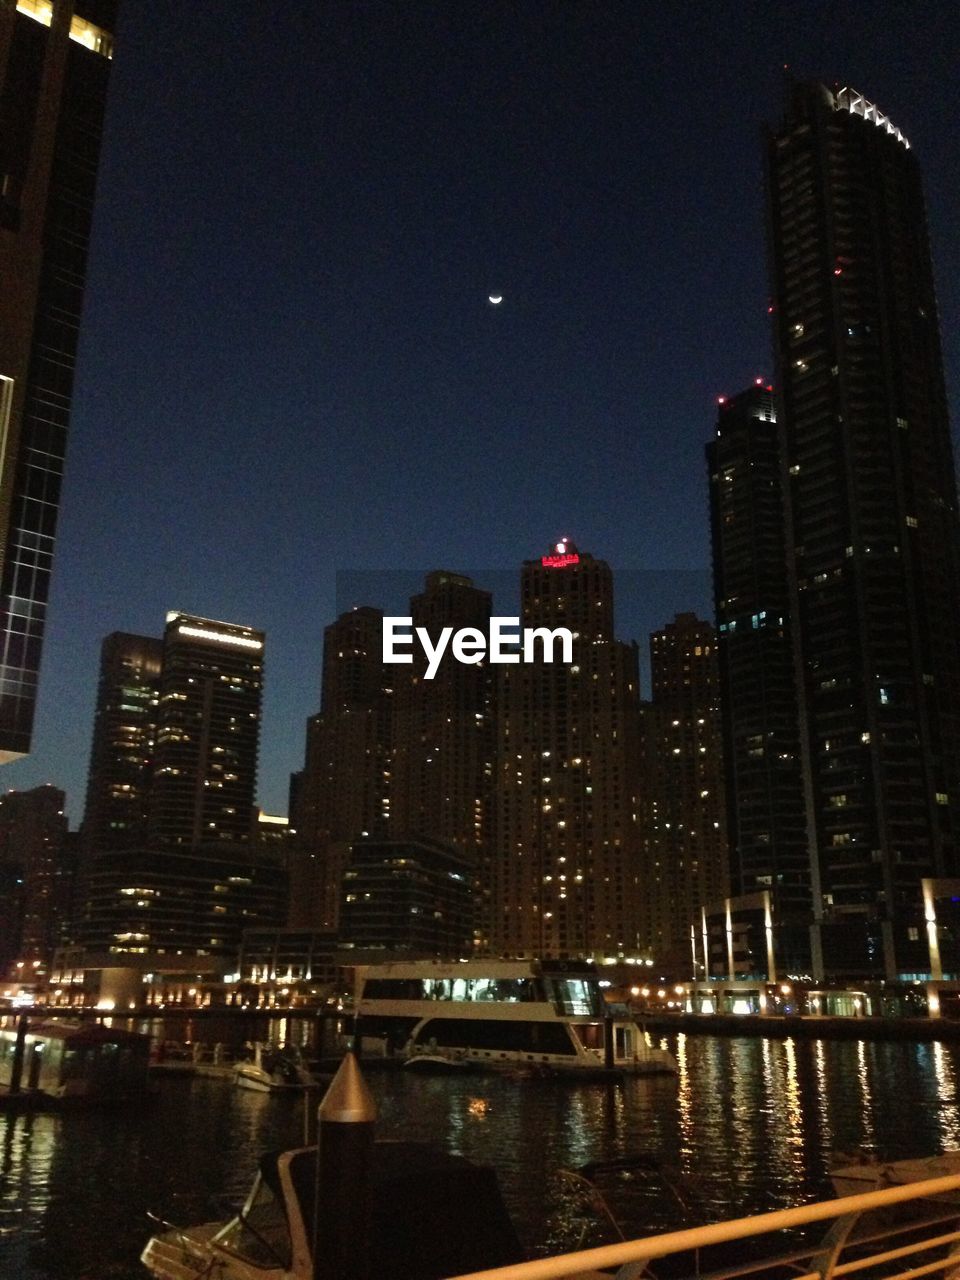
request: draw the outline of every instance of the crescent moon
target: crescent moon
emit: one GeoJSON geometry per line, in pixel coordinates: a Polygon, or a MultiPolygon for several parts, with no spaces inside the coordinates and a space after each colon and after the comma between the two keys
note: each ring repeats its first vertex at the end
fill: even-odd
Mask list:
{"type": "Polygon", "coordinates": [[[488,295],[488,301],[493,305],[498,305],[502,303],[503,299],[502,295],[488,295]]]}

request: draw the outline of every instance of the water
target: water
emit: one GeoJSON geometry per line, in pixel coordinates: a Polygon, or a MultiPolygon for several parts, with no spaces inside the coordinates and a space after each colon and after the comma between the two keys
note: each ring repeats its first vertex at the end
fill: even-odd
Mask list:
{"type": "MultiPolygon", "coordinates": [[[[562,1231],[567,1219],[555,1199],[557,1169],[647,1151],[683,1176],[699,1217],[710,1220],[782,1207],[830,1195],[828,1169],[832,1152],[862,1149],[890,1159],[931,1154],[960,1145],[960,1048],[935,1044],[787,1041],[680,1036],[665,1042],[679,1058],[680,1078],[633,1079],[619,1085],[505,1079],[492,1076],[426,1077],[397,1072],[369,1073],[368,1080],[380,1106],[379,1135],[434,1141],[454,1152],[495,1166],[521,1236],[532,1251],[570,1240],[562,1231]]],[[[260,1152],[301,1143],[303,1100],[237,1090],[222,1080],[167,1078],[156,1100],[136,1113],[0,1116],[0,1276],[13,1280],[144,1280],[137,1258],[149,1232],[148,1208],[182,1224],[220,1217],[247,1192],[260,1152]]],[[[671,1224],[665,1194],[632,1183],[612,1188],[617,1211],[632,1235],[671,1224]]]]}

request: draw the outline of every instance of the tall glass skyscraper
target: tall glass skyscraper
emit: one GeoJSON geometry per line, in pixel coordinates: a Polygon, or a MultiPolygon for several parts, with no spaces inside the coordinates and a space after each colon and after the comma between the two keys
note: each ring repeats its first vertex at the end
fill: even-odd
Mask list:
{"type": "Polygon", "coordinates": [[[0,292],[0,722],[0,763],[29,752],[52,563],[97,173],[116,13],[116,0],[13,0],[0,6],[0,292]]]}
{"type": "Polygon", "coordinates": [[[906,137],[877,107],[852,89],[803,84],[794,86],[784,121],[768,138],[768,184],[780,447],[785,489],[785,544],[814,922],[813,968],[837,974],[921,974],[929,968],[920,879],[955,875],[960,805],[960,542],[955,478],[920,170],[906,137]]]}

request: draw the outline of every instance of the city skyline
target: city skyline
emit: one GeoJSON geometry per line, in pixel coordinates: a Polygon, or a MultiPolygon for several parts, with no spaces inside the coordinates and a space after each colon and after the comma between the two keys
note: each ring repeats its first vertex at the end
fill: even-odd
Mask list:
{"type": "MultiPolygon", "coordinates": [[[[801,76],[837,71],[903,127],[926,174],[949,382],[956,385],[957,235],[948,218],[958,174],[942,124],[947,75],[936,16],[926,14],[906,32],[891,8],[855,48],[853,10],[802,39],[785,10],[746,6],[736,31],[717,31],[706,16],[678,54],[666,48],[681,23],[676,16],[645,19],[643,48],[628,7],[612,6],[582,51],[570,20],[541,5],[512,20],[496,5],[488,27],[462,18],[429,28],[423,18],[401,33],[383,10],[384,33],[338,29],[336,66],[299,50],[309,19],[296,13],[251,43],[252,10],[218,5],[191,17],[191,46],[163,4],[148,24],[132,12],[120,19],[59,552],[34,757],[7,769],[6,785],[20,790],[46,780],[66,788],[71,821],[79,821],[101,639],[112,629],[151,633],[168,607],[239,620],[270,633],[259,800],[281,810],[319,684],[322,629],[348,602],[336,599],[335,571],[408,575],[440,566],[470,575],[479,587],[564,533],[610,561],[618,580],[618,637],[640,639],[678,611],[709,611],[708,526],[701,448],[711,434],[714,398],[771,373],[758,126],[779,118],[782,62],[789,59],[801,76]],[[484,108],[471,126],[440,121],[444,61],[473,43],[491,87],[489,99],[471,79],[466,106],[484,108]],[[249,143],[265,177],[284,175],[290,207],[259,192],[251,212],[238,178],[218,194],[204,168],[220,145],[229,164],[247,155],[249,143]],[[632,570],[661,573],[679,565],[692,577],[643,620],[625,585],[632,570]],[[260,120],[232,97],[255,62],[277,95],[260,120]],[[378,142],[383,179],[360,167],[379,94],[399,109],[378,142]],[[280,126],[293,100],[328,145],[321,157],[280,126]],[[300,85],[305,72],[319,68],[342,111],[333,120],[300,85]],[[683,59],[697,91],[669,100],[657,100],[683,59]],[[204,85],[213,33],[223,54],[225,89],[204,85]],[[390,202],[377,181],[398,183],[394,231],[373,214],[390,202]],[[466,173],[453,154],[458,129],[479,173],[466,173]],[[217,250],[198,220],[205,205],[221,233],[217,250]],[[184,91],[148,99],[161,74],[184,91]],[[553,85],[539,117],[531,113],[535,94],[553,85]],[[510,144],[495,135],[504,120],[517,122],[510,144]],[[343,77],[364,70],[351,99],[343,77]],[[587,90],[604,71],[602,103],[587,90]],[[307,236],[313,207],[324,235],[307,236]],[[445,177],[453,194],[428,198],[445,177]],[[527,154],[539,179],[520,171],[527,154]],[[314,293],[297,285],[301,266],[314,293]]],[[[390,607],[379,594],[349,602],[390,607]]]]}

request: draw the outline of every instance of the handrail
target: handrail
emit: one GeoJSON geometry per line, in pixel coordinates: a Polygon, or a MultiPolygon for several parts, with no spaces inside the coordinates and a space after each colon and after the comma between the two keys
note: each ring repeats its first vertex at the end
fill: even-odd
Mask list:
{"type": "MultiPolygon", "coordinates": [[[[559,1280],[626,1264],[649,1261],[671,1255],[830,1220],[854,1217],[865,1212],[960,1191],[960,1174],[904,1185],[702,1226],[531,1261],[453,1276],[448,1280],[559,1280]]],[[[960,1257],[958,1256],[902,1274],[916,1276],[950,1268],[960,1274],[960,1257]]],[[[826,1246],[822,1243],[810,1245],[805,1255],[812,1259],[823,1256],[826,1246]]],[[[912,1247],[917,1254],[935,1246],[932,1241],[918,1241],[912,1247]]],[[[827,1272],[815,1268],[811,1274],[818,1277],[835,1274],[832,1264],[827,1272]]],[[[901,1222],[884,1234],[902,1233],[906,1228],[901,1222]]],[[[769,1263],[758,1261],[758,1270],[769,1263]]],[[[960,1220],[960,1203],[958,1199],[957,1216],[960,1220]]]]}

